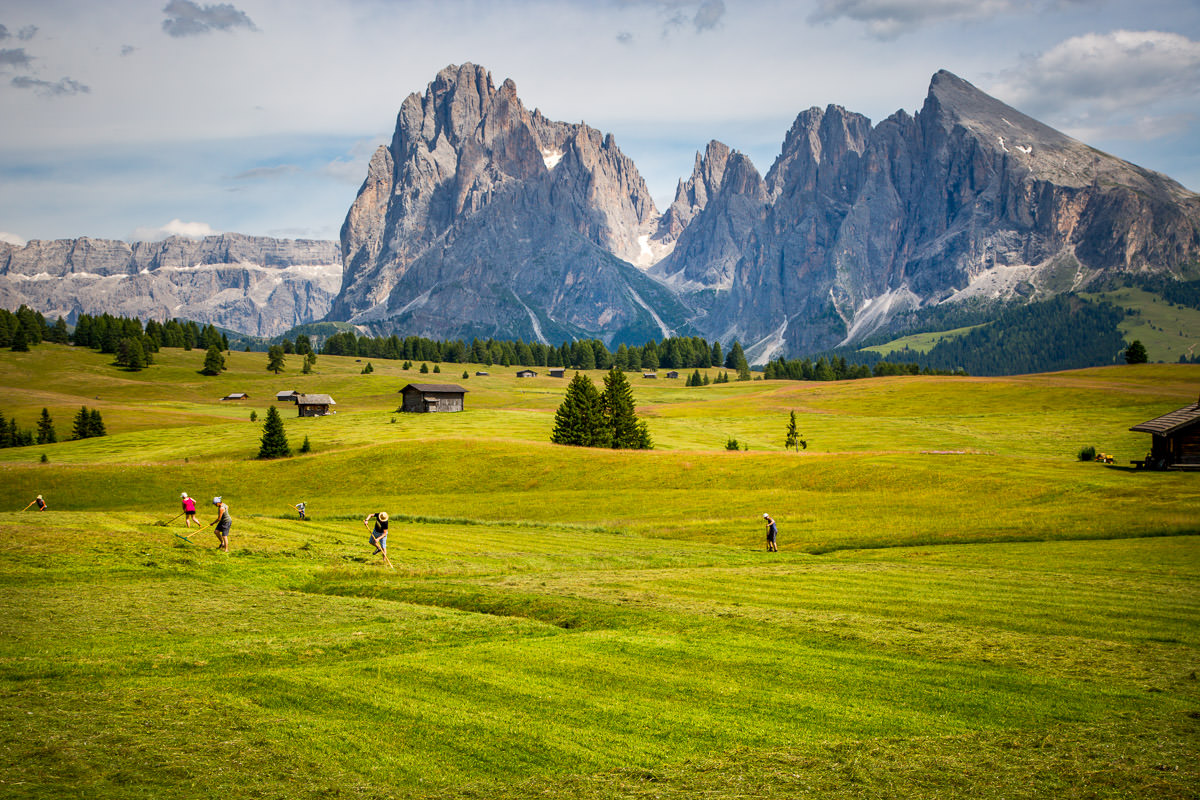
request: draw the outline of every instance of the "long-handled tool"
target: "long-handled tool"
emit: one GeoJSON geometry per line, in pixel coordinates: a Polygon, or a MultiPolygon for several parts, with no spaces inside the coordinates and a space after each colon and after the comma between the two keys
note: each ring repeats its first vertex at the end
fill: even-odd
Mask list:
{"type": "Polygon", "coordinates": [[[160,521],[156,523],[156,525],[165,527],[176,520],[186,512],[181,512],[169,521],[160,521]]]}
{"type": "Polygon", "coordinates": [[[202,532],[206,529],[215,525],[215,521],[188,534],[183,535],[177,533],[174,535],[192,544],[191,537],[202,532]]]}
{"type": "MultiPolygon", "coordinates": [[[[377,538],[372,530],[370,538],[372,543],[376,548],[376,552],[380,553],[388,567],[394,570],[394,567],[387,555],[385,550],[381,547],[379,542],[382,537],[377,538]]],[[[363,520],[364,527],[371,531],[371,529],[366,520],[363,520]]]]}
{"type": "Polygon", "coordinates": [[[27,509],[35,503],[38,502],[36,500],[32,501],[25,507],[20,511],[28,510],[27,509]]]}

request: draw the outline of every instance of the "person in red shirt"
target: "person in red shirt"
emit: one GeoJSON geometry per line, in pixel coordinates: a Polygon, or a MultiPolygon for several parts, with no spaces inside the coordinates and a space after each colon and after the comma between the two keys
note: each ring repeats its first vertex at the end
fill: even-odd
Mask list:
{"type": "Polygon", "coordinates": [[[195,500],[185,492],[181,494],[181,499],[183,510],[185,517],[185,527],[190,527],[193,521],[198,528],[204,527],[195,519],[196,509],[195,500]]]}

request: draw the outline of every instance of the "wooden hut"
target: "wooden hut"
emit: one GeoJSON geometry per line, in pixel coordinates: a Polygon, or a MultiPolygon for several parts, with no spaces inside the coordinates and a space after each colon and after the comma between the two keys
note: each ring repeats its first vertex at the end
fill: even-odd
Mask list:
{"type": "Polygon", "coordinates": [[[522,369],[515,374],[519,378],[536,377],[538,373],[530,369],[522,369]]]}
{"type": "Polygon", "coordinates": [[[550,377],[554,377],[559,378],[565,377],[565,368],[561,367],[551,367],[548,372],[550,377]]]}
{"type": "Polygon", "coordinates": [[[223,401],[231,401],[238,400],[249,399],[249,395],[243,392],[239,392],[235,393],[232,393],[220,399],[223,401]]]}
{"type": "Polygon", "coordinates": [[[668,371],[665,376],[668,379],[679,379],[679,371],[668,371]]]}
{"type": "Polygon", "coordinates": [[[643,373],[643,379],[657,379],[657,373],[652,371],[647,371],[643,373]]]}
{"type": "Polygon", "coordinates": [[[329,394],[301,394],[296,397],[295,402],[298,408],[298,417],[313,417],[331,414],[331,406],[336,405],[336,403],[329,394]]]}
{"type": "Polygon", "coordinates": [[[401,408],[403,412],[423,413],[440,412],[462,412],[465,406],[464,397],[468,390],[460,386],[451,384],[408,384],[399,391],[403,396],[401,408]]]}
{"type": "Polygon", "coordinates": [[[275,398],[277,402],[290,402],[295,403],[300,394],[294,390],[287,390],[285,391],[281,391],[276,394],[275,398]]]}
{"type": "Polygon", "coordinates": [[[1139,468],[1185,470],[1200,470],[1200,400],[1193,404],[1132,427],[1130,431],[1152,433],[1151,449],[1146,459],[1131,462],[1139,468]]]}

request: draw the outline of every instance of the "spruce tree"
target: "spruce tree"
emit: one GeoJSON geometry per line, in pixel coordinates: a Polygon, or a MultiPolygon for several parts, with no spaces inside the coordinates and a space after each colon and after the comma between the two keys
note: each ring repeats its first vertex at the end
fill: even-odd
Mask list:
{"type": "Polygon", "coordinates": [[[288,457],[292,454],[286,436],[282,420],[274,405],[268,410],[263,428],[260,450],[257,457],[261,459],[270,459],[288,457]]]}
{"type": "Polygon", "coordinates": [[[47,444],[57,442],[57,435],[47,408],[43,408],[41,414],[38,424],[37,431],[37,444],[47,444]]]}
{"type": "Polygon", "coordinates": [[[284,369],[284,352],[282,347],[278,345],[271,345],[268,350],[268,361],[266,369],[277,374],[284,369]]]}
{"type": "Polygon", "coordinates": [[[100,437],[106,435],[106,429],[100,413],[97,409],[92,409],[89,415],[87,428],[89,437],[100,437]]]}
{"type": "Polygon", "coordinates": [[[800,448],[807,449],[807,442],[800,437],[796,422],[796,415],[794,409],[790,413],[789,423],[786,430],[785,445],[785,449],[794,449],[798,452],[800,448]]]}
{"type": "Polygon", "coordinates": [[[313,362],[306,357],[303,361],[302,366],[302,374],[311,374],[312,370],[312,364],[313,362]]]}
{"type": "MultiPolygon", "coordinates": [[[[1148,362],[1148,354],[1143,344],[1138,340],[1134,340],[1128,347],[1125,352],[1125,360],[1127,364],[1139,364],[1148,362]]],[[[17,349],[14,343],[13,350],[17,349]]]]}
{"type": "Polygon", "coordinates": [[[28,352],[29,348],[27,336],[24,328],[18,325],[13,335],[11,347],[11,350],[17,352],[28,352]]]}
{"type": "Polygon", "coordinates": [[[72,439],[76,440],[90,437],[90,412],[86,406],[82,406],[75,416],[73,422],[72,439]]]}
{"type": "Polygon", "coordinates": [[[565,396],[555,415],[555,425],[551,439],[552,443],[577,446],[607,446],[606,431],[599,393],[590,378],[581,372],[575,374],[567,388],[565,396]]]}
{"type": "Polygon", "coordinates": [[[613,367],[604,378],[604,390],[601,396],[601,405],[604,417],[605,425],[608,430],[609,446],[615,449],[641,449],[640,444],[642,438],[634,408],[634,401],[631,387],[623,372],[613,367]]]}
{"type": "Polygon", "coordinates": [[[225,369],[224,358],[218,346],[214,344],[208,347],[205,357],[204,364],[201,373],[205,375],[213,376],[218,375],[221,371],[225,369]]]}

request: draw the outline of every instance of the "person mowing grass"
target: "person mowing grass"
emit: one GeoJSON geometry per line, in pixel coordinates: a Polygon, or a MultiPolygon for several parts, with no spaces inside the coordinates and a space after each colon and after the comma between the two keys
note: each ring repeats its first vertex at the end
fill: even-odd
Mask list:
{"type": "Polygon", "coordinates": [[[189,496],[185,491],[181,495],[181,500],[183,511],[185,518],[185,527],[190,528],[193,521],[199,529],[203,527],[195,517],[196,513],[196,509],[195,500],[189,496]]]}
{"type": "Polygon", "coordinates": [[[387,553],[388,512],[377,512],[367,516],[363,521],[364,527],[370,529],[369,521],[374,518],[375,522],[369,541],[375,548],[373,554],[382,554],[386,563],[391,566],[387,553]]]}
{"type": "Polygon", "coordinates": [[[305,513],[306,509],[306,504],[302,501],[297,504],[292,506],[298,512],[300,521],[306,519],[305,513]]]}
{"type": "Polygon", "coordinates": [[[777,535],[777,529],[776,524],[772,517],[768,514],[764,512],[763,517],[767,526],[766,536],[767,540],[767,550],[770,552],[778,552],[776,541],[777,535]]]}
{"type": "Polygon", "coordinates": [[[23,508],[22,511],[26,510],[35,504],[37,505],[39,511],[43,511],[47,510],[47,506],[41,494],[36,496],[35,501],[32,501],[23,508]]]}
{"type": "Polygon", "coordinates": [[[218,548],[224,552],[228,552],[228,537],[232,523],[227,504],[222,501],[222,497],[218,496],[213,498],[212,505],[217,506],[218,512],[217,519],[214,521],[215,531],[219,541],[218,548]]]}

